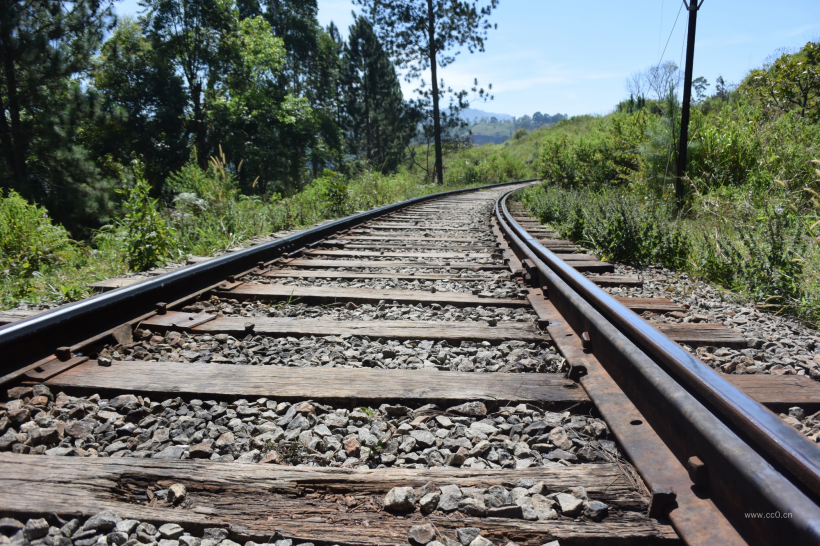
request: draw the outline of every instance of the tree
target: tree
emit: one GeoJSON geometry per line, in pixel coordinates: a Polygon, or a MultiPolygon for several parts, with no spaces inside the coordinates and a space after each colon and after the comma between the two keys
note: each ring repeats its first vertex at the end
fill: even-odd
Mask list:
{"type": "Polygon", "coordinates": [[[218,83],[222,81],[223,59],[220,49],[224,33],[229,32],[237,14],[233,14],[234,6],[232,0],[142,0],[140,5],[147,9],[146,20],[148,33],[153,48],[183,76],[190,102],[191,114],[188,121],[189,131],[193,136],[201,168],[206,165],[210,149],[207,140],[205,93],[214,91],[218,83]]]}
{"type": "Polygon", "coordinates": [[[714,96],[719,99],[724,101],[728,100],[729,95],[729,91],[724,79],[721,74],[716,80],[716,87],[714,96]]]}
{"type": "Polygon", "coordinates": [[[109,156],[122,165],[131,161],[132,153],[144,160],[145,176],[159,189],[163,180],[172,172],[183,165],[188,155],[184,112],[187,102],[182,77],[174,71],[172,64],[155,52],[137,20],[127,17],[119,20],[117,27],[103,46],[92,73],[94,87],[107,98],[105,107],[111,114],[108,123],[88,128],[92,148],[97,156],[109,156]]]}
{"type": "Polygon", "coordinates": [[[394,170],[398,165],[413,134],[416,120],[405,104],[396,71],[368,20],[358,16],[349,31],[348,43],[344,51],[341,80],[344,96],[345,116],[343,126],[346,133],[348,150],[355,156],[366,159],[383,172],[394,170]]]}
{"type": "MultiPolygon", "coordinates": [[[[355,0],[358,5],[364,6],[388,52],[399,68],[406,70],[406,80],[411,81],[429,70],[431,87],[428,91],[423,79],[419,90],[422,107],[428,101],[432,103],[432,129],[435,151],[435,174],[437,183],[443,184],[443,152],[442,148],[443,118],[440,101],[445,92],[444,82],[440,80],[437,71],[439,66],[443,68],[453,63],[457,54],[447,54],[455,47],[465,47],[470,53],[484,51],[484,42],[491,26],[489,17],[498,4],[498,0],[488,0],[485,5],[479,0],[355,0]]],[[[457,96],[458,102],[456,109],[464,107],[465,92],[457,96]]]]}
{"type": "Polygon", "coordinates": [[[640,97],[645,96],[647,89],[646,73],[642,72],[633,72],[626,80],[626,89],[628,93],[634,97],[640,97]]]}
{"type": "MultiPolygon", "coordinates": [[[[313,111],[304,97],[295,97],[277,85],[277,79],[285,65],[285,51],[282,39],[275,36],[269,23],[261,16],[235,21],[230,32],[224,33],[219,46],[223,60],[222,82],[209,100],[209,110],[206,119],[212,133],[211,140],[224,144],[225,155],[239,175],[240,184],[248,194],[255,188],[263,193],[269,189],[270,183],[298,179],[305,163],[304,146],[299,145],[316,133],[313,111]]],[[[287,184],[277,189],[288,190],[287,184]]]]}
{"type": "Polygon", "coordinates": [[[743,87],[746,91],[769,107],[784,110],[795,110],[802,116],[814,121],[820,120],[820,42],[809,42],[798,52],[794,54],[783,53],[767,70],[755,70],[747,77],[743,87]]]}
{"type": "Polygon", "coordinates": [[[692,81],[692,86],[695,92],[696,102],[702,102],[706,97],[706,90],[709,85],[708,81],[703,76],[696,78],[692,81]]]}
{"type": "Polygon", "coordinates": [[[105,216],[108,206],[109,183],[80,141],[80,129],[84,121],[96,119],[103,115],[99,96],[85,89],[79,80],[85,77],[104,34],[112,28],[114,21],[110,0],[92,0],[74,2],[59,0],[40,0],[36,1],[0,0],[0,140],[2,159],[0,166],[0,185],[12,188],[27,199],[45,204],[56,218],[75,232],[85,217],[105,216]]]}
{"type": "Polygon", "coordinates": [[[667,61],[658,65],[648,68],[645,74],[644,79],[647,87],[655,93],[657,100],[662,101],[667,99],[671,89],[676,90],[679,82],[678,66],[673,61],[667,61]]]}

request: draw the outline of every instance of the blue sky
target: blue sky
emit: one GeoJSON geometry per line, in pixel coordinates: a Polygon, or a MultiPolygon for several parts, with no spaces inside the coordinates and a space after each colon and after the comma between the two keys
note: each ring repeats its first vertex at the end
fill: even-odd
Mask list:
{"type": "MultiPolygon", "coordinates": [[[[492,81],[495,100],[485,104],[475,103],[474,108],[520,116],[536,112],[569,114],[608,113],[626,94],[624,82],[629,74],[657,63],[668,39],[665,59],[681,65],[687,14],[682,10],[673,32],[673,24],[680,5],[677,0],[633,0],[629,2],[606,0],[501,0],[492,18],[499,28],[491,31],[484,53],[460,55],[455,63],[442,71],[445,82],[455,88],[469,88],[476,77],[483,86],[492,81]]],[[[721,73],[727,82],[737,82],[779,48],[799,48],[810,40],[820,40],[820,0],[788,0],[776,3],[753,0],[705,0],[698,15],[694,76],[704,76],[711,85],[721,73]]],[[[319,21],[324,25],[333,20],[346,36],[354,6],[350,0],[319,0],[319,21]]],[[[136,0],[125,0],[116,5],[119,14],[136,13],[136,0]]],[[[403,82],[404,95],[409,96],[414,86],[403,82]]]]}

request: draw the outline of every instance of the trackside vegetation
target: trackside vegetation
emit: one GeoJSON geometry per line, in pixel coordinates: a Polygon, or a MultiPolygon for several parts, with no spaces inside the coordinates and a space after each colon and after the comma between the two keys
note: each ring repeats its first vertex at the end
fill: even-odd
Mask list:
{"type": "Polygon", "coordinates": [[[733,90],[719,82],[717,93],[693,104],[684,207],[678,211],[674,201],[674,168],[679,109],[674,93],[656,100],[622,102],[611,115],[595,118],[573,118],[543,132],[528,135],[540,142],[532,158],[534,171],[545,183],[524,193],[522,199],[535,215],[566,237],[598,252],[603,258],[635,264],[658,264],[682,270],[723,287],[728,297],[743,298],[776,312],[789,312],[816,323],[820,318],[820,199],[820,44],[810,43],[798,52],[782,54],[775,62],[751,73],[733,90]]]}

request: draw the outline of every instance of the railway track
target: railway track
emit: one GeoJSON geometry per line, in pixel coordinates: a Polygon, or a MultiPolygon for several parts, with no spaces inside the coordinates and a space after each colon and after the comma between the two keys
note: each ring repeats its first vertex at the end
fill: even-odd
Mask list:
{"type": "Polygon", "coordinates": [[[771,411],[819,402],[814,381],[802,376],[722,376],[692,356],[697,347],[745,347],[747,339],[719,323],[650,324],[638,315],[680,313],[684,309],[670,299],[611,297],[602,288],[641,284],[541,226],[510,198],[527,181],[416,199],[344,219],[132,285],[0,328],[1,381],[7,394],[0,410],[0,517],[0,543],[58,546],[124,545],[197,546],[336,544],[563,544],[820,544],[820,450],[771,411]]]}

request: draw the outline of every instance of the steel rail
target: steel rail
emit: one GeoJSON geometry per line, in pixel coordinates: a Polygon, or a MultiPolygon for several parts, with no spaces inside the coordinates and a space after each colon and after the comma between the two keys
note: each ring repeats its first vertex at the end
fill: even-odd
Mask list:
{"type": "Polygon", "coordinates": [[[107,331],[114,325],[125,323],[154,310],[156,303],[176,301],[224,280],[228,276],[253,268],[261,261],[269,261],[356,225],[410,206],[439,198],[504,186],[533,182],[538,179],[528,179],[427,195],[380,207],[376,209],[356,214],[273,241],[255,246],[150,279],[131,286],[125,287],[64,306],[20,322],[0,327],[0,377],[50,355],[60,346],[70,346],[107,331]]]}
{"type": "Polygon", "coordinates": [[[713,407],[730,421],[739,431],[790,472],[816,496],[820,496],[820,452],[814,444],[792,427],[786,424],[776,415],[741,391],[680,346],[557,257],[527,233],[522,239],[537,255],[571,287],[665,369],[685,384],[707,404],[713,407]]]}
{"type": "Polygon", "coordinates": [[[784,543],[785,539],[796,544],[820,544],[820,508],[804,489],[803,474],[793,473],[794,483],[754,448],[754,436],[749,443],[707,407],[714,400],[736,404],[734,411],[727,412],[731,425],[740,420],[743,432],[761,422],[775,446],[785,446],[784,453],[776,453],[770,440],[764,453],[779,461],[796,452],[806,464],[785,466],[787,470],[816,468],[817,453],[808,452],[817,449],[790,427],[716,374],[546,249],[513,219],[506,207],[506,200],[513,192],[508,192],[498,200],[495,213],[498,221],[514,248],[534,263],[541,286],[547,286],[547,296],[577,334],[588,339],[590,349],[684,465],[689,458],[695,455],[706,463],[709,479],[709,494],[724,514],[749,542],[760,544],[784,543]],[[699,379],[707,385],[695,389],[668,368],[689,370],[688,379],[699,379]],[[783,519],[754,519],[744,515],[750,512],[779,513],[783,519]],[[756,420],[744,423],[737,417],[748,411],[756,420]],[[700,390],[715,393],[712,398],[700,396],[700,390]],[[722,385],[731,396],[721,396],[722,385]],[[653,343],[639,347],[644,338],[653,343]],[[657,356],[659,350],[667,350],[666,354],[657,356]]]}

